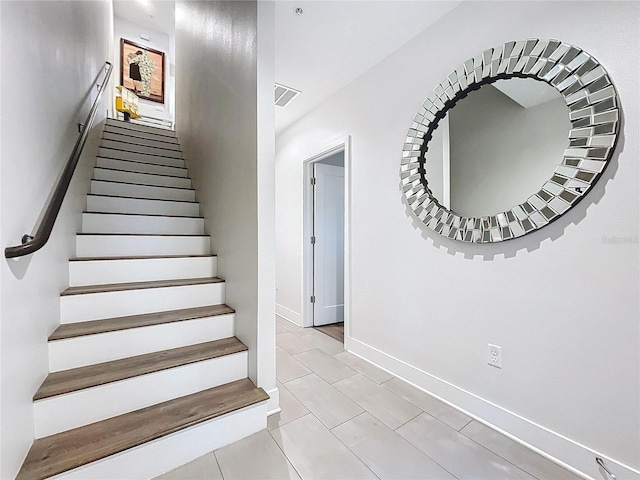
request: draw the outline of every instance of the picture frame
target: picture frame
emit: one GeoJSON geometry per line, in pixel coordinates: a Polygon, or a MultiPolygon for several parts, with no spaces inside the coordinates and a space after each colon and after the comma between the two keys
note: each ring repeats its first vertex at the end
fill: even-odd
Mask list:
{"type": "Polygon", "coordinates": [[[159,103],[164,104],[164,93],[165,87],[164,83],[165,71],[165,53],[133,42],[122,37],[120,45],[121,54],[120,63],[120,84],[135,93],[139,98],[159,103]]]}

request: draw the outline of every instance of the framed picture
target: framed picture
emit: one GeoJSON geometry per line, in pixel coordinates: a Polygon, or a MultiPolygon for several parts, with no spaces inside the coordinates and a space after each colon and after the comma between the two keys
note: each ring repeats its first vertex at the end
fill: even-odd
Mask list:
{"type": "Polygon", "coordinates": [[[160,103],[164,103],[164,89],[165,53],[135,43],[125,39],[121,39],[121,45],[120,84],[126,88],[136,93],[140,98],[160,103]]]}

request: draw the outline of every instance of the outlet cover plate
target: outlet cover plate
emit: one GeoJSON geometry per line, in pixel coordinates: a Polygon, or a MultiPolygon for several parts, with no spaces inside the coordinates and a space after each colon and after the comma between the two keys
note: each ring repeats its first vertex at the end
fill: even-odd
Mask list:
{"type": "Polygon", "coordinates": [[[502,368],[502,347],[492,344],[487,344],[487,364],[498,368],[502,368]]]}

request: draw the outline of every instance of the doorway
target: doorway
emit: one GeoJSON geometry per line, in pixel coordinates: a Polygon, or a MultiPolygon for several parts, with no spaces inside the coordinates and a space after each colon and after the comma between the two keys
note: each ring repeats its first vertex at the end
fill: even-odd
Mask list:
{"type": "Polygon", "coordinates": [[[306,238],[304,267],[306,284],[304,289],[306,298],[304,316],[304,326],[313,327],[343,342],[345,322],[348,316],[348,241],[348,138],[334,147],[310,159],[305,162],[305,216],[306,238]]]}

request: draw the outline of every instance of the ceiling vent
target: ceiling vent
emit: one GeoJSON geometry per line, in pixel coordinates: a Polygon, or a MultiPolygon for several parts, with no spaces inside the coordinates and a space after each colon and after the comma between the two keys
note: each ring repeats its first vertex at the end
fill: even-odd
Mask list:
{"type": "Polygon", "coordinates": [[[297,95],[301,93],[301,92],[292,88],[276,83],[275,86],[275,104],[280,107],[284,107],[288,105],[297,95]]]}

